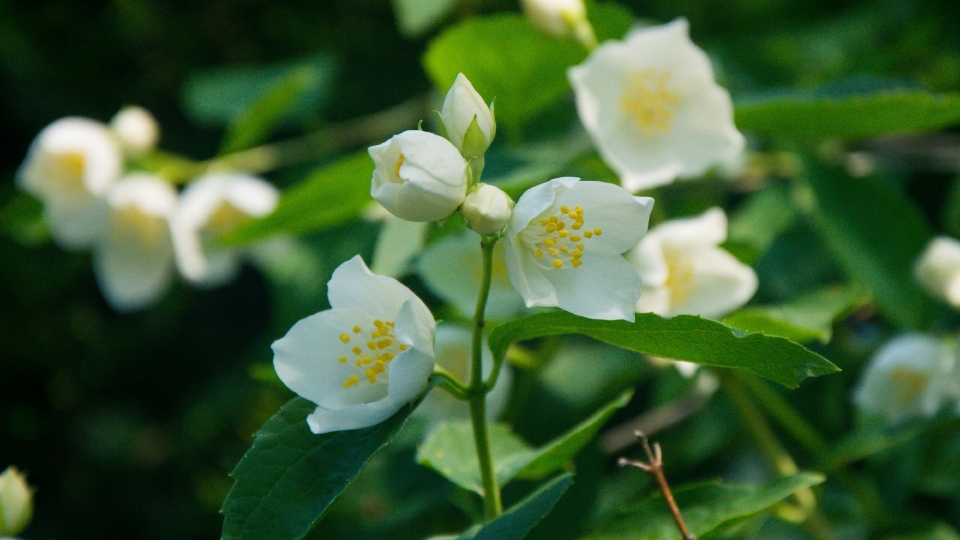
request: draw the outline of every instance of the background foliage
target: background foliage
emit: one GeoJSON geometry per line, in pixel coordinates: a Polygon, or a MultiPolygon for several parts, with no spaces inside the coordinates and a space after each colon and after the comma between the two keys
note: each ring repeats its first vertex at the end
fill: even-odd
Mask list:
{"type": "MultiPolygon", "coordinates": [[[[181,284],[157,306],[139,315],[117,316],[99,296],[87,255],[62,252],[18,218],[12,177],[35,133],[60,116],[81,115],[106,120],[124,103],[150,108],[162,124],[162,147],[199,159],[266,140],[323,128],[415,99],[432,89],[421,58],[438,29],[410,38],[398,32],[393,9],[385,0],[55,1],[35,3],[0,0],[0,283],[0,467],[16,463],[39,489],[30,538],[212,538],[224,524],[218,510],[231,484],[228,474],[251,443],[251,435],[292,396],[272,378],[268,345],[300,317],[327,307],[324,286],[333,268],[357,252],[370,259],[378,224],[334,219],[304,237],[311,249],[302,282],[283,274],[245,269],[238,281],[221,289],[197,290],[181,284]],[[241,105],[243,93],[269,89],[292,114],[276,129],[264,129],[251,109],[219,110],[205,98],[204,87],[228,79],[223,73],[239,73],[266,86],[234,90],[241,105]],[[279,82],[308,87],[307,98],[287,99],[279,82]]],[[[846,398],[864,359],[899,326],[955,328],[957,320],[898,278],[934,229],[960,232],[954,184],[956,169],[903,146],[857,143],[895,166],[877,180],[845,179],[842,190],[822,185],[829,172],[811,177],[811,193],[784,192],[768,209],[793,216],[766,239],[731,233],[730,249],[753,262],[762,283],[755,305],[775,305],[848,276],[872,289],[878,298],[834,329],[831,344],[810,346],[845,371],[805,382],[801,392],[781,393],[834,443],[830,454],[790,447],[810,469],[828,471],[854,462],[883,497],[875,508],[853,504],[847,488],[824,487],[826,515],[858,535],[866,523],[883,524],[883,504],[904,509],[899,523],[884,523],[890,535],[915,523],[960,522],[956,421],[942,423],[917,437],[878,441],[847,439],[853,421],[846,398]],[[863,462],[859,457],[870,444],[893,447],[863,462]],[[864,199],[881,206],[859,208],[864,199]]],[[[935,91],[960,91],[960,8],[954,0],[768,1],[647,0],[621,3],[637,17],[663,23],[681,15],[690,20],[694,40],[712,54],[720,78],[739,101],[762,103],[782,87],[809,89],[853,77],[914,80],[935,91]]],[[[540,447],[570,429],[628,387],[638,388],[632,400],[610,420],[613,426],[689,391],[688,383],[671,371],[659,371],[585,339],[574,340],[578,355],[561,355],[539,372],[523,372],[506,419],[527,442],[540,447]],[[576,359],[593,358],[590,372],[576,359]]],[[[320,538],[421,538],[424,534],[463,529],[479,510],[476,501],[415,462],[415,435],[402,433],[389,451],[374,459],[311,537],[320,538]]],[[[748,481],[762,477],[760,460],[727,399],[718,395],[697,414],[659,435],[675,483],[714,477],[748,481]]],[[[548,519],[533,529],[532,538],[571,538],[650,490],[649,480],[637,471],[616,472],[613,458],[593,443],[576,458],[576,479],[548,519]]],[[[658,219],[699,212],[714,204],[745,210],[755,199],[705,183],[672,186],[658,194],[658,219]]],[[[496,105],[517,123],[503,132],[515,144],[572,119],[572,109],[515,101],[496,105]]],[[[331,142],[327,157],[270,176],[280,187],[304,180],[316,167],[376,142],[347,137],[331,142]]],[[[445,20],[449,23],[471,15],[518,10],[514,1],[463,0],[445,20]]],[[[504,490],[508,505],[531,494],[536,484],[521,480],[504,490]]],[[[796,150],[797,144],[770,133],[763,149],[796,150]]],[[[588,158],[571,167],[586,177],[605,172],[588,158]]],[[[756,105],[737,119],[748,123],[766,110],[756,105]]],[[[776,523],[765,534],[801,534],[776,523]]],[[[423,285],[413,277],[406,282],[430,300],[423,285]]],[[[522,97],[522,86],[501,91],[522,97]]]]}

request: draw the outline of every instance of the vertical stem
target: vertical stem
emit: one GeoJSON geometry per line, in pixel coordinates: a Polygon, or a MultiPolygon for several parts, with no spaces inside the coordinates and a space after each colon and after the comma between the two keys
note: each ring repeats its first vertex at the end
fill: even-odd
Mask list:
{"type": "Polygon", "coordinates": [[[497,239],[484,238],[481,242],[483,258],[483,270],[481,287],[474,317],[471,375],[469,389],[471,418],[480,470],[483,482],[484,494],[485,518],[489,520],[496,517],[502,513],[502,505],[499,488],[493,466],[486,415],[485,404],[487,389],[483,379],[482,364],[482,345],[485,309],[491,284],[493,251],[497,239]]]}

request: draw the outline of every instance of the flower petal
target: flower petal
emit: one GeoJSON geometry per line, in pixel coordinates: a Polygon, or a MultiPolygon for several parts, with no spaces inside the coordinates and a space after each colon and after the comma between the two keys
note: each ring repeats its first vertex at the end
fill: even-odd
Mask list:
{"type": "Polygon", "coordinates": [[[555,288],[558,300],[557,306],[573,314],[594,319],[634,321],[634,308],[641,295],[641,284],[639,275],[636,270],[620,256],[595,257],[588,261],[585,256],[584,263],[578,268],[562,268],[549,271],[546,275],[555,288]]]}
{"type": "Polygon", "coordinates": [[[752,268],[742,263],[724,250],[714,247],[708,247],[700,250],[689,256],[695,283],[692,291],[681,305],[671,306],[670,316],[678,314],[698,314],[707,318],[720,317],[746,304],[755,293],[758,286],[758,279],[752,268]]]}
{"type": "Polygon", "coordinates": [[[382,320],[394,320],[404,303],[409,300],[414,300],[422,305],[422,301],[409,289],[393,278],[373,274],[367,267],[361,257],[357,255],[337,268],[328,284],[328,297],[331,307],[341,309],[357,309],[382,320]]]}

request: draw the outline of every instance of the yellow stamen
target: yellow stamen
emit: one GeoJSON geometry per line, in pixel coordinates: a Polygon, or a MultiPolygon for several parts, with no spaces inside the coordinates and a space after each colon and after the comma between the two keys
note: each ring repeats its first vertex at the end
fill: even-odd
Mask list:
{"type": "Polygon", "coordinates": [[[563,261],[559,259],[555,259],[553,262],[553,267],[556,269],[561,268],[563,265],[563,261]]]}
{"type": "Polygon", "coordinates": [[[359,326],[354,326],[353,329],[353,333],[360,333],[361,331],[361,327],[359,326]]]}
{"type": "Polygon", "coordinates": [[[349,343],[350,341],[350,337],[347,333],[344,333],[340,334],[339,339],[344,343],[349,343]]]}
{"type": "Polygon", "coordinates": [[[338,360],[339,360],[340,363],[346,363],[348,360],[349,359],[345,356],[340,356],[338,360]]]}

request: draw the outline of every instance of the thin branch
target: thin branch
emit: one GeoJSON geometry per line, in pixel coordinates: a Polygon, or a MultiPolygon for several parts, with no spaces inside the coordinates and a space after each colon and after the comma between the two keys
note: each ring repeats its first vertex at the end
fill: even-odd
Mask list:
{"type": "Polygon", "coordinates": [[[629,465],[640,468],[654,477],[671,514],[684,540],[696,540],[695,536],[691,533],[686,526],[663,471],[662,451],[659,444],[653,443],[652,449],[645,434],[641,431],[636,431],[635,435],[641,441],[649,462],[634,461],[621,457],[618,463],[622,466],[629,465]]]}

